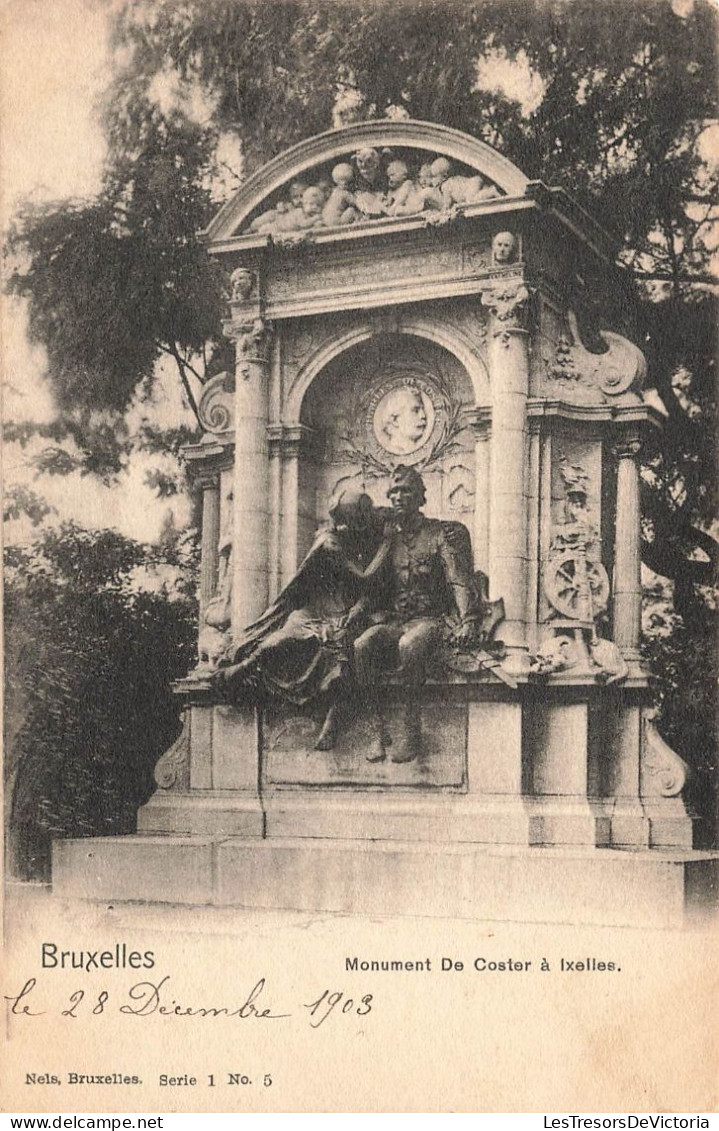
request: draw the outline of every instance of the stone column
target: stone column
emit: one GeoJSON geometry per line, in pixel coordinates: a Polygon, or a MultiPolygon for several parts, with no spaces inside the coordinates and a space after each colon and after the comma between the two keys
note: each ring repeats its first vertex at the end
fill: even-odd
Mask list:
{"type": "Polygon", "coordinates": [[[208,604],[215,594],[218,568],[218,545],[220,529],[220,497],[219,472],[204,472],[199,479],[202,490],[202,524],[200,578],[200,598],[199,619],[200,625],[204,624],[204,615],[208,604]]]}
{"type": "Polygon", "coordinates": [[[525,325],[529,293],[520,278],[494,283],[482,296],[482,302],[490,314],[488,356],[492,403],[492,433],[490,478],[489,567],[490,592],[493,599],[504,598],[505,618],[501,627],[501,636],[508,649],[507,666],[521,671],[526,667],[527,532],[528,504],[526,488],[527,440],[527,404],[529,377],[529,335],[525,325]]]}
{"type": "Polygon", "coordinates": [[[478,409],[472,424],[475,440],[475,488],[474,503],[475,507],[473,539],[474,549],[474,568],[489,573],[489,524],[490,502],[490,413],[485,409],[478,409]]]}
{"type": "Polygon", "coordinates": [[[268,604],[269,588],[269,460],[267,431],[268,423],[268,360],[270,332],[268,327],[259,317],[251,325],[231,326],[236,341],[235,446],[233,525],[234,548],[233,552],[232,629],[237,634],[260,615],[268,604]]]}
{"type": "Polygon", "coordinates": [[[527,612],[527,637],[531,652],[535,651],[538,644],[539,597],[540,553],[540,514],[542,449],[539,422],[536,418],[529,421],[528,477],[526,485],[528,500],[528,573],[526,614],[527,612]]]}
{"type": "Polygon", "coordinates": [[[282,513],[282,467],[281,463],[283,430],[281,425],[271,425],[268,429],[269,451],[269,488],[270,510],[269,559],[270,566],[269,583],[269,599],[273,602],[281,588],[281,535],[282,513]]]}
{"type": "Polygon", "coordinates": [[[281,571],[281,586],[286,586],[297,570],[298,544],[299,467],[300,446],[301,442],[299,430],[295,428],[293,432],[288,431],[283,438],[282,459],[282,472],[281,571]]]}
{"type": "Polygon", "coordinates": [[[641,598],[640,550],[641,528],[638,455],[642,447],[638,434],[633,431],[625,434],[615,445],[614,452],[617,459],[616,526],[613,617],[614,640],[626,659],[638,661],[640,657],[639,648],[641,625],[641,598]]]}

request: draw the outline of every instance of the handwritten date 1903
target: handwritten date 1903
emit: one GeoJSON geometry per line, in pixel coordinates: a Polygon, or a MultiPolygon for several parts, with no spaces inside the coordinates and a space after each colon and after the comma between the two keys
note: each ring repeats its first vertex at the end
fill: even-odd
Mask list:
{"type": "MultiPolygon", "coordinates": [[[[136,1017],[156,1015],[168,1017],[230,1018],[262,1020],[279,1020],[293,1017],[292,1012],[277,1012],[267,1001],[269,994],[264,976],[258,980],[249,994],[236,997],[230,1005],[189,1005],[176,999],[169,988],[170,975],[156,982],[144,981],[136,983],[124,995],[104,990],[86,994],[84,990],[78,989],[63,1002],[59,1012],[61,1016],[76,1019],[115,1012],[136,1017]]],[[[367,994],[355,1002],[352,998],[346,998],[342,992],[326,989],[317,1000],[304,1005],[311,1017],[310,1026],[318,1029],[336,1008],[337,1014],[364,1016],[372,1011],[372,994],[367,994]]],[[[37,978],[29,978],[18,994],[5,995],[11,1016],[40,1017],[58,1010],[42,1008],[42,997],[37,987],[37,978]]]]}
{"type": "Polygon", "coordinates": [[[323,994],[314,1002],[306,1004],[305,1007],[316,1020],[310,1023],[312,1028],[319,1028],[336,1007],[341,1007],[341,1014],[347,1014],[354,1013],[359,1016],[364,1016],[371,1012],[372,1008],[373,995],[367,993],[357,1003],[351,998],[346,998],[342,992],[325,990],[323,994]]]}

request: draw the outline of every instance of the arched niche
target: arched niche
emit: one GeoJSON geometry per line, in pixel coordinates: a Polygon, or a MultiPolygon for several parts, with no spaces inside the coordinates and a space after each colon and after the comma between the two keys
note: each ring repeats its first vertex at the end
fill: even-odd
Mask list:
{"type": "MultiPolygon", "coordinates": [[[[325,519],[332,503],[344,489],[364,489],[378,505],[387,505],[386,493],[392,471],[399,463],[414,466],[423,474],[427,490],[426,512],[433,517],[463,521],[473,532],[478,526],[478,511],[485,511],[488,461],[477,455],[478,432],[485,447],[486,430],[478,424],[477,385],[482,366],[478,365],[474,381],[455,353],[430,338],[424,334],[408,332],[375,334],[359,331],[346,347],[335,353],[306,381],[299,409],[299,423],[311,440],[303,445],[298,472],[298,552],[308,549],[316,526],[325,519]]],[[[487,406],[489,391],[486,373],[481,384],[482,406],[487,406]]]]}

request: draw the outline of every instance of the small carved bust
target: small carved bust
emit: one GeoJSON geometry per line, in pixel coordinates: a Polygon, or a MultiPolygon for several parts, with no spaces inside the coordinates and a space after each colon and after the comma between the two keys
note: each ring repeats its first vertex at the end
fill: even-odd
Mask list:
{"type": "Polygon", "coordinates": [[[492,242],[493,259],[496,264],[504,264],[514,262],[517,252],[517,241],[515,236],[510,232],[504,231],[496,234],[492,242]]]}
{"type": "Polygon", "coordinates": [[[230,277],[231,291],[231,302],[246,302],[249,298],[253,290],[255,281],[255,276],[249,269],[242,267],[238,267],[232,272],[230,277]]]}

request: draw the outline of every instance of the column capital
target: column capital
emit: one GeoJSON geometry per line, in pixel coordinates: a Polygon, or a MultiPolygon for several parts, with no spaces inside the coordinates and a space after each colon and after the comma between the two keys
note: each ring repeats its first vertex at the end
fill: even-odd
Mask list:
{"type": "Polygon", "coordinates": [[[489,312],[492,318],[491,333],[503,346],[508,347],[512,334],[526,335],[527,328],[530,292],[521,277],[512,279],[498,280],[490,284],[481,292],[480,302],[489,312]]]}
{"type": "Polygon", "coordinates": [[[631,430],[622,435],[616,437],[613,441],[611,447],[612,454],[617,461],[624,460],[636,460],[642,449],[643,443],[641,436],[637,431],[631,430]]]}
{"type": "Polygon", "coordinates": [[[250,375],[250,366],[253,364],[265,366],[269,359],[269,353],[274,329],[271,323],[259,317],[250,322],[237,322],[231,319],[224,322],[223,327],[225,336],[236,342],[236,374],[244,380],[248,379],[250,375]]]}
{"type": "Polygon", "coordinates": [[[303,424],[274,424],[268,426],[267,431],[269,450],[271,455],[288,459],[297,458],[305,448],[311,446],[316,436],[315,430],[303,424]]]}
{"type": "Polygon", "coordinates": [[[477,441],[485,441],[489,439],[491,434],[491,424],[492,418],[491,407],[487,405],[472,408],[467,414],[469,427],[477,441]]]}
{"type": "Polygon", "coordinates": [[[219,490],[220,478],[220,468],[205,468],[195,471],[194,480],[203,492],[211,490],[219,490]]]}

